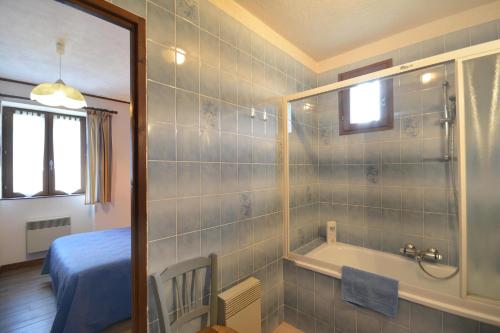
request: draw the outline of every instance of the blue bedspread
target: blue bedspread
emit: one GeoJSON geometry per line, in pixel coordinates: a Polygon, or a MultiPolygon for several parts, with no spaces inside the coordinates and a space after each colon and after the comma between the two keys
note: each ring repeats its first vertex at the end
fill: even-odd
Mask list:
{"type": "Polygon", "coordinates": [[[129,318],[131,314],[131,237],[130,228],[119,228],[117,229],[75,234],[59,238],[52,243],[44,263],[42,274],[50,274],[57,301],[57,313],[50,333],[84,333],[97,332],[114,323],[129,318]]]}

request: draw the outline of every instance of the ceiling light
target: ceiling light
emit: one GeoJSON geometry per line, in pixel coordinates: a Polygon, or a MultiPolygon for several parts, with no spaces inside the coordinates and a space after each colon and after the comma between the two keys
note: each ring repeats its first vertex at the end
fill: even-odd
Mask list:
{"type": "Polygon", "coordinates": [[[421,75],[421,80],[422,84],[424,84],[428,83],[433,80],[433,79],[435,75],[433,73],[427,72],[429,73],[425,73],[421,75]]]}
{"type": "Polygon", "coordinates": [[[176,59],[176,64],[180,65],[184,63],[186,58],[186,53],[183,49],[177,48],[175,49],[176,59]]]}
{"type": "Polygon", "coordinates": [[[57,52],[59,55],[59,79],[53,83],[42,83],[38,85],[31,91],[30,98],[44,105],[51,106],[60,106],[72,109],[79,109],[87,106],[84,96],[76,89],[64,83],[61,78],[61,70],[62,56],[64,53],[64,40],[59,40],[56,45],[57,52]]]}

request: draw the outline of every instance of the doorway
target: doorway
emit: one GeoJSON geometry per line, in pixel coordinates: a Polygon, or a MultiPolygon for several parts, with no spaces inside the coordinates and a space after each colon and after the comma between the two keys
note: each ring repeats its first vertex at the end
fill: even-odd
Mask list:
{"type": "MultiPolygon", "coordinates": [[[[129,31],[130,65],[129,106],[126,107],[124,112],[130,116],[130,133],[129,137],[130,147],[130,202],[128,206],[130,211],[131,255],[131,302],[132,306],[131,316],[133,331],[138,332],[146,331],[147,323],[147,286],[146,263],[147,258],[146,231],[146,195],[147,191],[146,174],[146,142],[147,128],[146,119],[145,42],[145,23],[144,19],[107,2],[94,0],[53,0],[91,15],[129,31]]],[[[37,261],[28,257],[25,262],[15,263],[1,266],[0,271],[19,268],[24,269],[37,261]]],[[[22,85],[27,82],[9,82],[13,84],[22,85]]],[[[120,98],[111,98],[110,103],[116,102],[120,98]]],[[[90,99],[104,96],[91,96],[94,94],[88,94],[90,99]]],[[[11,94],[11,100],[16,100],[16,94],[11,94]]],[[[3,95],[9,95],[8,91],[3,95]]],[[[126,187],[129,182],[125,182],[126,187]]]]}

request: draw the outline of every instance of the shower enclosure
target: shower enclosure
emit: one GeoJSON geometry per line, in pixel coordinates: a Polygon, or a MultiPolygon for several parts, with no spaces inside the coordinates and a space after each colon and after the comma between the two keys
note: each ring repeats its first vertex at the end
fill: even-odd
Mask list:
{"type": "Polygon", "coordinates": [[[500,85],[500,41],[494,41],[393,67],[289,96],[284,98],[284,177],[285,253],[298,265],[337,277],[344,264],[400,280],[400,297],[432,307],[500,326],[500,223],[497,217],[500,212],[500,85]],[[354,121],[378,119],[380,110],[368,96],[370,86],[390,87],[392,99],[380,99],[380,103],[391,103],[393,122],[390,128],[345,135],[339,129],[343,114],[338,116],[348,90],[352,106],[355,102],[361,112],[354,121]],[[335,222],[336,242],[327,242],[327,222],[335,222]]]}

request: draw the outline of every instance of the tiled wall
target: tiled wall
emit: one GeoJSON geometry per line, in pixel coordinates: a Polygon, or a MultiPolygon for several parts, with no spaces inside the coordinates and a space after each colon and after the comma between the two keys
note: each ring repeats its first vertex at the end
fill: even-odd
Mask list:
{"type": "Polygon", "coordinates": [[[456,263],[456,223],[455,206],[452,196],[449,163],[441,160],[444,152],[445,135],[439,121],[442,117],[443,103],[442,81],[450,81],[449,95],[454,95],[452,66],[441,65],[421,71],[406,74],[393,78],[394,114],[394,128],[390,130],[342,136],[339,135],[338,107],[338,92],[318,96],[319,140],[320,221],[336,220],[338,224],[338,241],[398,254],[405,242],[412,242],[419,248],[435,247],[443,254],[447,263],[450,253],[454,259],[450,263],[456,263]],[[431,73],[433,79],[427,83],[421,83],[420,77],[424,73],[431,73]]]}
{"type": "Polygon", "coordinates": [[[317,104],[317,98],[314,97],[290,103],[289,110],[289,128],[288,132],[289,148],[289,168],[290,200],[289,204],[290,210],[290,250],[303,251],[305,244],[310,244],[320,236],[321,226],[319,218],[319,198],[318,155],[319,144],[318,135],[318,113],[314,111],[317,104]]]}
{"type": "MultiPolygon", "coordinates": [[[[449,163],[438,160],[444,154],[444,131],[439,122],[442,116],[443,102],[441,83],[446,79],[450,84],[449,94],[454,96],[454,74],[452,65],[443,65],[421,71],[402,75],[393,79],[395,124],[393,130],[343,136],[338,135],[338,92],[330,93],[291,103],[292,134],[290,132],[290,238],[292,251],[314,239],[310,245],[317,243],[317,236],[324,236],[324,224],[331,219],[338,222],[338,241],[399,254],[399,248],[408,241],[420,248],[436,247],[444,256],[444,261],[452,265],[457,265],[457,241],[455,206],[452,193],[449,163]],[[301,115],[306,109],[317,114],[317,130],[314,123],[305,124],[301,115]],[[425,85],[421,82],[420,75],[427,72],[434,74],[433,80],[425,85]],[[308,161],[307,167],[317,172],[296,172],[304,161],[308,161]],[[319,196],[319,216],[315,208],[319,196]],[[304,105],[313,105],[313,111],[304,105]],[[317,132],[317,136],[307,134],[317,132]]],[[[395,65],[456,49],[499,38],[500,30],[500,20],[455,32],[323,73],[318,75],[318,85],[336,82],[339,73],[390,58],[395,65]]]]}
{"type": "Polygon", "coordinates": [[[328,333],[332,332],[349,333],[476,333],[500,333],[500,328],[426,307],[422,305],[399,299],[398,316],[392,320],[375,312],[355,306],[342,300],[341,293],[341,280],[295,266],[292,261],[284,260],[283,274],[284,278],[284,320],[307,333],[328,333]]]}
{"type": "MultiPolygon", "coordinates": [[[[149,272],[191,256],[217,251],[221,256],[220,287],[226,287],[249,275],[257,276],[264,284],[263,328],[265,332],[275,327],[285,311],[286,319],[310,331],[316,327],[318,332],[327,325],[341,324],[345,318],[348,325],[355,325],[361,333],[364,322],[383,323],[378,317],[340,305],[329,307],[329,299],[315,298],[311,291],[324,282],[333,286],[334,282],[314,273],[297,273],[285,265],[287,306],[283,308],[283,281],[281,244],[282,240],[279,184],[280,180],[280,133],[278,108],[271,98],[307,89],[316,86],[316,75],[209,4],[208,0],[108,0],[147,19],[148,97],[149,129],[149,272]],[[175,46],[187,51],[185,64],[176,66],[173,62],[175,46]],[[297,283],[296,276],[313,276],[316,282],[297,283]],[[299,292],[295,289],[297,302],[290,302],[294,283],[305,287],[299,292]],[[252,105],[258,111],[254,119],[249,117],[252,105]],[[332,312],[322,312],[322,300],[332,312]],[[270,120],[261,121],[265,109],[270,120]]],[[[397,51],[395,61],[402,63],[453,48],[457,48],[498,37],[497,23],[462,31],[397,51]]],[[[305,206],[318,207],[319,197],[312,172],[302,167],[313,178],[304,179],[305,199],[299,199],[305,206]]],[[[430,314],[433,321],[455,318],[429,309],[425,312],[417,306],[408,305],[412,312],[430,314]]],[[[347,66],[317,76],[320,85],[335,81],[338,72],[349,70],[347,66]]],[[[154,306],[150,312],[150,332],[156,332],[158,328],[154,306]]],[[[384,325],[406,332],[405,316],[401,321],[384,325]]],[[[310,163],[305,159],[296,164],[312,165],[316,160],[309,158],[310,163]]],[[[309,127],[308,136],[316,131],[312,123],[306,122],[309,127]]],[[[374,62],[373,58],[350,67],[355,67],[374,62]]],[[[332,288],[332,299],[339,298],[332,288]]],[[[464,322],[457,319],[457,326],[464,322]]],[[[314,238],[313,227],[310,240],[314,238]]],[[[411,311],[402,309],[403,314],[411,311]]]]}
{"type": "MultiPolygon", "coordinates": [[[[316,76],[307,68],[204,0],[159,0],[155,1],[113,1],[147,17],[148,135],[149,178],[148,209],[149,273],[154,272],[178,261],[215,252],[219,254],[220,279],[219,286],[224,289],[251,275],[261,279],[264,288],[263,325],[272,329],[279,321],[278,308],[282,289],[281,264],[283,238],[281,196],[281,143],[278,108],[281,96],[316,86],[316,76]],[[175,65],[175,47],[185,51],[185,63],[175,65]],[[251,118],[251,108],[256,110],[255,118],[251,118]]],[[[158,328],[154,300],[150,300],[150,330],[154,332],[158,328]]]]}

